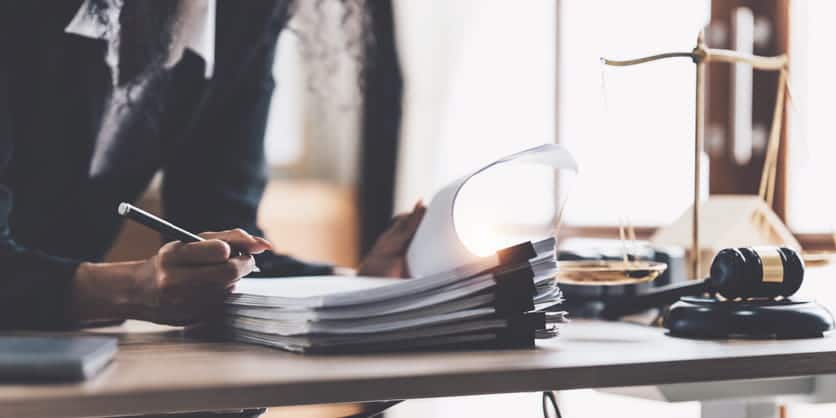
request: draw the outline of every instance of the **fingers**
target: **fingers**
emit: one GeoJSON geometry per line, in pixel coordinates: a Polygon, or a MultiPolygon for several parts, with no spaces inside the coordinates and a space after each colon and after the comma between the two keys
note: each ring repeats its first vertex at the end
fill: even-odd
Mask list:
{"type": "Polygon", "coordinates": [[[415,206],[412,212],[396,216],[388,230],[379,237],[369,255],[388,255],[392,256],[397,255],[401,255],[405,253],[409,244],[426,212],[426,207],[419,201],[415,206]]]}
{"type": "Polygon", "coordinates": [[[250,273],[255,265],[251,255],[233,257],[216,264],[163,266],[157,268],[154,274],[148,282],[149,287],[145,292],[143,305],[148,311],[141,317],[156,322],[178,325],[188,324],[209,318],[212,315],[221,312],[224,299],[233,289],[240,278],[250,273]]]}
{"type": "Polygon", "coordinates": [[[172,242],[165,244],[159,251],[162,263],[167,266],[215,264],[222,263],[231,257],[234,252],[242,251],[248,254],[257,254],[272,248],[272,244],[264,238],[253,236],[240,229],[220,232],[208,232],[200,234],[207,240],[199,242],[190,243],[172,242]]]}
{"type": "Polygon", "coordinates": [[[141,279],[140,293],[141,305],[146,307],[147,313],[140,315],[156,322],[175,324],[183,324],[197,321],[220,311],[224,299],[233,289],[238,280],[252,272],[255,267],[255,261],[249,254],[262,252],[273,247],[266,239],[252,236],[241,229],[219,232],[212,232],[201,234],[207,240],[193,243],[172,242],[164,245],[155,257],[151,258],[138,269],[138,275],[141,279]],[[243,250],[247,255],[236,255],[243,250]]]}
{"type": "Polygon", "coordinates": [[[414,234],[423,218],[426,212],[426,206],[424,206],[422,201],[419,200],[416,204],[411,213],[409,214],[404,222],[403,229],[404,234],[408,235],[410,239],[414,234]]]}
{"type": "Polygon", "coordinates": [[[252,257],[246,256],[229,258],[225,263],[200,266],[170,268],[161,273],[157,281],[157,285],[163,304],[181,304],[185,301],[200,301],[207,297],[211,299],[213,295],[228,293],[242,277],[250,273],[254,266],[252,257]]]}
{"type": "Polygon", "coordinates": [[[395,215],[391,220],[389,224],[390,229],[391,228],[403,222],[409,215],[409,213],[403,213],[401,214],[395,215]]]}
{"type": "Polygon", "coordinates": [[[426,207],[423,202],[423,200],[418,200],[411,211],[406,213],[401,213],[394,216],[390,222],[389,227],[393,228],[397,226],[399,228],[416,229],[426,211],[426,207]]]}
{"type": "Polygon", "coordinates": [[[214,289],[218,290],[231,288],[240,278],[252,272],[255,265],[251,256],[240,256],[233,257],[221,263],[208,265],[183,267],[176,267],[171,269],[167,274],[172,280],[168,280],[166,285],[180,289],[186,288],[203,289],[214,289]]]}
{"type": "Polygon", "coordinates": [[[391,233],[389,238],[400,243],[400,246],[405,247],[414,235],[427,210],[420,200],[415,206],[412,212],[398,216],[396,221],[390,229],[391,233]]]}
{"type": "Polygon", "coordinates": [[[217,264],[225,262],[231,256],[232,250],[229,244],[219,239],[210,239],[205,241],[190,243],[173,242],[165,244],[159,251],[161,263],[166,266],[191,265],[217,264]]]}
{"type": "Polygon", "coordinates": [[[207,239],[217,239],[227,242],[233,249],[251,254],[257,254],[267,250],[272,250],[272,244],[264,238],[252,236],[241,228],[219,232],[206,232],[199,235],[207,239]]]}

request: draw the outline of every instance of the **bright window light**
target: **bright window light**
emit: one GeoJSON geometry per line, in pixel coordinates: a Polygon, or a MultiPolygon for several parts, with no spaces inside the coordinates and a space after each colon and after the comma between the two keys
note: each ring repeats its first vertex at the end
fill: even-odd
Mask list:
{"type": "MultiPolygon", "coordinates": [[[[501,157],[541,144],[555,142],[555,2],[550,0],[529,1],[525,7],[512,7],[504,0],[403,0],[395,2],[398,19],[398,44],[405,82],[405,91],[397,207],[400,211],[409,209],[420,196],[428,200],[447,183],[501,157]]],[[[555,210],[554,171],[522,166],[501,167],[477,178],[463,190],[456,211],[460,233],[473,251],[483,253],[548,232],[555,210]],[[542,227],[532,232],[532,226],[542,227]]]]}
{"type": "Polygon", "coordinates": [[[272,99],[265,136],[265,152],[268,163],[272,166],[280,166],[290,164],[298,160],[302,155],[303,146],[305,113],[306,109],[307,81],[304,64],[300,57],[298,38],[289,31],[283,31],[279,37],[276,56],[273,69],[276,88],[272,99]]]}
{"type": "Polygon", "coordinates": [[[576,225],[617,225],[622,217],[637,225],[661,225],[674,221],[692,202],[693,177],[694,98],[695,66],[689,59],[670,60],[625,68],[603,67],[599,58],[623,59],[670,51],[689,51],[695,46],[698,31],[705,22],[708,8],[706,1],[649,0],[640,2],[614,0],[563,1],[560,8],[559,83],[559,142],[567,146],[576,156],[581,170],[574,185],[565,216],[565,223],[576,225]]]}
{"type": "Polygon", "coordinates": [[[836,15],[836,1],[792,1],[791,5],[790,72],[791,99],[789,111],[790,142],[788,188],[788,222],[793,231],[805,233],[826,233],[836,230],[836,198],[831,185],[836,178],[836,140],[832,123],[834,114],[833,99],[836,95],[836,79],[832,76],[836,70],[836,59],[832,55],[832,42],[836,37],[836,26],[832,23],[836,15]]]}

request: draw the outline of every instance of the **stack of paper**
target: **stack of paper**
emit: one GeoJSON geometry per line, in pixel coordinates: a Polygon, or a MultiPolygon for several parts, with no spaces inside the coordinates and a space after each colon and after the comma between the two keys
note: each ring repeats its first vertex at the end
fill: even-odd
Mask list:
{"type": "Polygon", "coordinates": [[[557,270],[554,238],[538,242],[520,244],[452,270],[416,279],[397,279],[329,276],[242,280],[226,304],[223,326],[225,333],[236,340],[261,344],[298,352],[336,352],[405,350],[447,346],[456,347],[531,347],[535,338],[549,338],[557,335],[556,324],[565,321],[564,312],[544,312],[561,302],[561,293],[554,280],[557,270]]]}
{"type": "Polygon", "coordinates": [[[320,277],[243,280],[226,305],[222,328],[235,340],[262,344],[300,352],[336,352],[397,350],[436,347],[531,347],[536,339],[557,336],[556,324],[566,321],[563,312],[545,312],[561,301],[561,293],[554,280],[557,272],[554,237],[528,242],[503,249],[488,257],[478,257],[469,250],[458,234],[454,215],[456,202],[463,187],[475,176],[498,165],[516,163],[544,165],[559,170],[577,171],[577,163],[564,148],[554,144],[546,144],[502,158],[452,182],[439,191],[431,201],[407,251],[406,260],[413,279],[391,279],[352,277],[320,277]]]}

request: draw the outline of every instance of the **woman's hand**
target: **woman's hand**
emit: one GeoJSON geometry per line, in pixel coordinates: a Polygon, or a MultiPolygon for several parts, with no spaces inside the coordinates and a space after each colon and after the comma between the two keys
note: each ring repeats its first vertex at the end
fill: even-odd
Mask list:
{"type": "Polygon", "coordinates": [[[258,254],[272,247],[266,240],[252,236],[241,229],[221,232],[200,233],[207,241],[192,243],[170,242],[161,247],[156,255],[137,268],[137,291],[134,298],[139,308],[138,318],[159,323],[178,325],[196,322],[219,311],[225,298],[231,291],[238,280],[252,271],[255,265],[251,255],[235,255],[236,250],[251,254],[258,254]]]}
{"type": "Polygon", "coordinates": [[[390,277],[409,277],[408,267],[405,260],[406,251],[424,215],[426,208],[420,200],[410,213],[400,214],[394,218],[390,227],[377,240],[370,252],[362,261],[357,273],[358,275],[367,276],[390,277]]]}
{"type": "Polygon", "coordinates": [[[220,311],[224,300],[239,279],[252,271],[255,263],[250,255],[236,256],[237,250],[252,255],[273,248],[269,242],[239,229],[201,234],[205,241],[193,243],[170,242],[161,247],[156,255],[147,260],[129,263],[82,264],[76,274],[73,303],[78,319],[107,319],[103,317],[137,319],[172,325],[184,325],[198,322],[208,318],[220,311]],[[99,305],[105,312],[92,310],[88,305],[99,305]]]}

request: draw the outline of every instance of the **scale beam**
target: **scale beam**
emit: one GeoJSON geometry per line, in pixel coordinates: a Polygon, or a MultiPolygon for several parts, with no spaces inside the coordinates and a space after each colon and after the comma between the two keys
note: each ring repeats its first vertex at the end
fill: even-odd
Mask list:
{"type": "Polygon", "coordinates": [[[676,58],[689,58],[694,62],[696,69],[695,149],[694,184],[691,257],[692,263],[692,273],[695,279],[701,278],[700,265],[701,250],[700,241],[699,215],[701,191],[700,182],[702,169],[701,160],[704,139],[705,63],[712,62],[719,62],[747,64],[758,70],[769,71],[781,71],[779,82],[774,117],[768,145],[769,154],[765,162],[760,191],[761,198],[771,204],[772,194],[770,188],[774,188],[774,176],[781,121],[784,99],[784,86],[788,69],[788,58],[786,54],[771,57],[759,56],[731,50],[707,48],[701,33],[699,34],[696,47],[691,52],[667,52],[633,59],[617,60],[601,58],[602,64],[610,66],[623,67],[676,58]]]}

